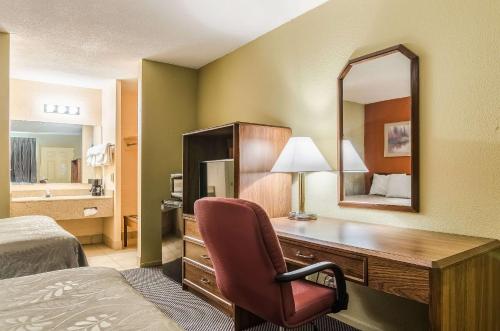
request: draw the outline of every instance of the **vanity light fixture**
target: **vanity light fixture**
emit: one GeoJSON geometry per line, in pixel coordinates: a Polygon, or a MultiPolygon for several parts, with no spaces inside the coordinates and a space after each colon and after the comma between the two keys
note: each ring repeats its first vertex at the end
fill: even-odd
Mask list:
{"type": "Polygon", "coordinates": [[[48,104],[44,104],[44,112],[47,113],[56,113],[58,109],[57,105],[48,104]]]}
{"type": "Polygon", "coordinates": [[[44,112],[47,113],[65,114],[70,115],[80,115],[80,107],[76,106],[68,106],[60,105],[48,104],[44,104],[44,112]]]}

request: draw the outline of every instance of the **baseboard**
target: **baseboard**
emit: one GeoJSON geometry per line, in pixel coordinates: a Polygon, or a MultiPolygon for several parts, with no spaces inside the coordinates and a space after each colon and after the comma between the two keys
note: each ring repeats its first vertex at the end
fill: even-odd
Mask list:
{"type": "Polygon", "coordinates": [[[162,265],[162,261],[161,260],[157,260],[157,261],[146,262],[142,262],[140,263],[140,267],[151,267],[160,266],[162,265]]]}
{"type": "Polygon", "coordinates": [[[128,239],[127,242],[127,247],[136,247],[137,245],[138,240],[136,239],[128,239]]]}
{"type": "Polygon", "coordinates": [[[357,329],[364,331],[384,331],[381,329],[377,328],[372,325],[367,324],[360,320],[352,317],[346,314],[340,314],[336,313],[338,314],[330,314],[329,316],[336,319],[357,329]]]}
{"type": "Polygon", "coordinates": [[[104,244],[109,247],[113,249],[122,249],[122,241],[114,241],[110,238],[104,234],[102,235],[104,244]]]}

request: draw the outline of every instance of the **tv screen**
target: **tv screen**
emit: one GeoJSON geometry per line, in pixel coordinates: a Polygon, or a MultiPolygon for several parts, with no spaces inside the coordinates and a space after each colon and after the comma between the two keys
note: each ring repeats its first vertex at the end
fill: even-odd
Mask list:
{"type": "Polygon", "coordinates": [[[234,162],[231,158],[227,160],[203,161],[200,165],[200,198],[207,197],[223,197],[234,198],[234,162]]]}

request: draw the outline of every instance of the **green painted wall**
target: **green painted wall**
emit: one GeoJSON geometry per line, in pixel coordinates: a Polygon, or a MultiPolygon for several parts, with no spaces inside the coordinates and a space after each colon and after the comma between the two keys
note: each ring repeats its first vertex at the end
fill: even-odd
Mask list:
{"type": "Polygon", "coordinates": [[[161,262],[161,225],[160,200],[170,197],[170,174],[181,172],[182,168],[182,134],[196,128],[197,93],[198,75],[197,70],[147,60],[143,60],[139,86],[140,92],[139,100],[140,172],[141,176],[140,191],[140,202],[141,224],[140,232],[141,240],[140,250],[141,264],[145,265],[161,262]]]}
{"type": "Polygon", "coordinates": [[[9,171],[10,167],[9,156],[9,78],[9,50],[10,46],[9,39],[9,35],[4,33],[0,33],[0,151],[3,151],[0,154],[0,218],[7,217],[9,216],[10,192],[10,180],[9,171]]]}
{"type": "MultiPolygon", "coordinates": [[[[500,239],[500,92],[500,0],[473,1],[459,0],[332,0],[202,68],[199,77],[199,126],[204,127],[238,120],[291,126],[295,135],[311,136],[332,166],[337,165],[337,77],[348,59],[387,47],[402,43],[419,55],[421,68],[421,123],[420,159],[421,171],[421,212],[417,214],[337,207],[337,177],[335,173],[320,173],[308,175],[307,197],[308,209],[321,215],[361,221],[496,238],[500,239]]],[[[352,285],[350,311],[341,314],[344,319],[362,323],[363,329],[400,330],[426,330],[427,307],[352,285]]]]}

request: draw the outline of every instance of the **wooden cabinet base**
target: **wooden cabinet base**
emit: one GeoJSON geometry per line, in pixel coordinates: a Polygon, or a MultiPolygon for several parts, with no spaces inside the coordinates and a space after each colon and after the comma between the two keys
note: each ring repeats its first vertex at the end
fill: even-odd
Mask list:
{"type": "Polygon", "coordinates": [[[432,330],[441,331],[468,330],[500,331],[500,248],[498,248],[447,267],[443,269],[436,269],[431,272],[433,287],[431,298],[430,315],[432,330]]]}
{"type": "Polygon", "coordinates": [[[234,317],[234,309],[232,304],[224,298],[217,287],[214,272],[211,268],[185,257],[183,260],[183,281],[182,288],[196,295],[202,299],[231,317],[234,317]]]}

